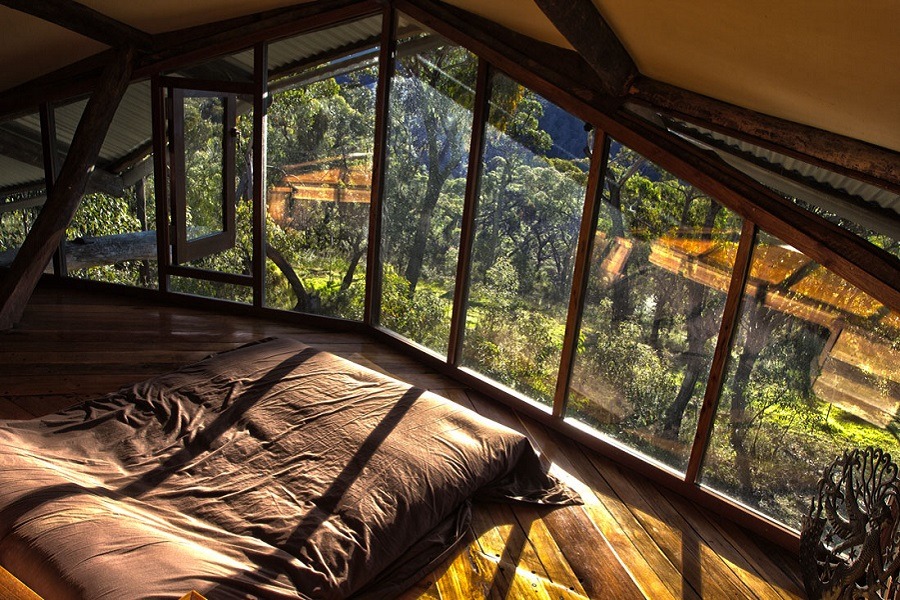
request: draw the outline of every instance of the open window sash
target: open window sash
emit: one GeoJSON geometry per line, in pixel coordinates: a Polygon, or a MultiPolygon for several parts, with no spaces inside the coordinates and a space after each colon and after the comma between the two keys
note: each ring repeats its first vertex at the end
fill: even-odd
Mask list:
{"type": "Polygon", "coordinates": [[[172,247],[172,260],[174,264],[186,263],[232,248],[235,242],[235,171],[237,94],[170,87],[170,146],[172,221],[174,236],[172,247]]]}

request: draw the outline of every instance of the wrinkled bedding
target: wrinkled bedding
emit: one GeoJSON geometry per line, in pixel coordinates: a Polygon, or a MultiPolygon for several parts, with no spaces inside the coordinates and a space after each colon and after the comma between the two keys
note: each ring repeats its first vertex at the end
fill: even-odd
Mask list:
{"type": "Polygon", "coordinates": [[[289,339],[272,339],[229,351],[45,418],[28,421],[0,421],[0,563],[46,598],[177,598],[193,588],[210,598],[391,598],[420,579],[453,550],[466,531],[471,498],[551,504],[574,504],[578,497],[546,474],[527,439],[447,400],[289,339]]]}

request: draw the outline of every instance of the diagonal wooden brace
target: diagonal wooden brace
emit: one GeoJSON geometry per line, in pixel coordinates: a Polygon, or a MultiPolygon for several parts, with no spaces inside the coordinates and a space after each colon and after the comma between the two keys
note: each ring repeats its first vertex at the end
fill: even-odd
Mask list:
{"type": "Polygon", "coordinates": [[[75,133],[73,141],[55,184],[9,270],[0,282],[0,330],[9,329],[19,321],[44,269],[58,246],[81,201],[112,119],[131,78],[134,52],[130,47],[118,50],[105,69],[101,81],[88,102],[75,133]]]}

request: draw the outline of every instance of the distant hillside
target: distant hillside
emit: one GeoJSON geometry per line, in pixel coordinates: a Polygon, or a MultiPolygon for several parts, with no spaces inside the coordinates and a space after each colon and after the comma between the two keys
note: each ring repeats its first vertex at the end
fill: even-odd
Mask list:
{"type": "Polygon", "coordinates": [[[553,140],[553,146],[547,154],[549,158],[578,159],[586,157],[586,151],[588,135],[583,128],[575,129],[571,124],[571,115],[557,106],[541,98],[540,101],[544,109],[544,114],[539,123],[540,128],[549,133],[553,140]]]}

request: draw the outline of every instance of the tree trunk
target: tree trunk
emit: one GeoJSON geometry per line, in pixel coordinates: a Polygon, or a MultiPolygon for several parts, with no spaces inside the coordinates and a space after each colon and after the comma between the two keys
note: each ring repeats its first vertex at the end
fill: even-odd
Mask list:
{"type": "Polygon", "coordinates": [[[654,310],[654,315],[650,333],[648,337],[648,343],[652,347],[660,354],[661,349],[660,333],[664,322],[670,319],[667,309],[671,301],[672,288],[675,284],[674,278],[670,278],[664,271],[660,270],[657,274],[657,288],[659,291],[654,310]]]}
{"type": "Polygon", "coordinates": [[[441,190],[450,172],[433,172],[429,170],[428,182],[425,193],[419,206],[419,214],[405,274],[405,277],[409,283],[409,297],[413,296],[418,282],[421,276],[425,250],[428,235],[434,210],[439,199],[441,190]]]}
{"type": "MultiPolygon", "coordinates": [[[[126,261],[151,261],[157,258],[156,231],[137,232],[96,237],[84,237],[71,240],[66,244],[66,260],[68,268],[72,270],[83,269],[96,266],[117,264],[126,261]]],[[[19,250],[15,248],[0,253],[0,267],[10,266],[19,250]]],[[[51,270],[48,265],[46,272],[51,270]]]]}
{"type": "MultiPolygon", "coordinates": [[[[622,209],[621,192],[628,180],[635,175],[646,162],[646,158],[639,158],[633,162],[618,181],[607,180],[608,197],[607,202],[611,208],[610,215],[612,222],[608,247],[610,251],[615,247],[615,239],[626,237],[626,231],[622,209]]],[[[627,273],[630,261],[630,253],[625,259],[621,267],[621,277],[611,286],[612,312],[612,323],[620,323],[626,320],[633,312],[633,307],[631,301],[631,288],[627,273]]]]}
{"type": "Polygon", "coordinates": [[[266,244],[266,257],[271,260],[280,269],[287,279],[294,293],[297,298],[297,302],[293,310],[300,312],[310,312],[312,308],[312,298],[305,289],[305,287],[293,268],[284,256],[270,244],[266,244]]]}
{"type": "Polygon", "coordinates": [[[433,129],[439,125],[436,119],[425,118],[424,123],[427,141],[427,183],[425,192],[418,207],[418,218],[406,270],[405,277],[409,283],[409,297],[413,296],[421,275],[425,249],[434,211],[444,185],[452,171],[459,163],[462,157],[460,153],[454,154],[450,138],[451,132],[442,127],[441,136],[433,129]],[[443,146],[440,140],[444,140],[443,146]]]}
{"type": "Polygon", "coordinates": [[[735,454],[735,467],[740,488],[745,498],[752,494],[752,473],[750,456],[744,444],[749,427],[746,410],[747,406],[745,393],[753,368],[758,357],[758,353],[745,349],[740,356],[737,369],[732,384],[732,397],[729,415],[729,442],[735,454]]]}
{"type": "Polygon", "coordinates": [[[699,283],[691,281],[687,285],[688,291],[689,306],[686,322],[688,345],[684,377],[678,394],[666,412],[662,427],[662,436],[671,439],[676,439],[679,435],[684,413],[692,397],[701,372],[707,367],[703,351],[705,343],[715,332],[716,322],[710,317],[708,308],[704,305],[708,295],[708,288],[699,283]]]}
{"type": "Polygon", "coordinates": [[[731,405],[729,415],[729,442],[735,453],[735,466],[741,490],[745,498],[749,498],[753,491],[750,453],[744,443],[751,423],[748,417],[746,392],[752,372],[762,350],[768,343],[775,328],[786,320],[789,316],[761,306],[765,292],[763,288],[756,299],[745,298],[744,302],[754,302],[750,309],[746,325],[746,334],[735,373],[730,385],[731,395],[731,405]]]}
{"type": "MultiPolygon", "coordinates": [[[[708,305],[709,294],[710,290],[703,284],[693,281],[687,281],[687,291],[688,301],[686,317],[686,329],[688,345],[684,377],[678,394],[666,412],[662,426],[662,436],[671,439],[677,439],[679,435],[684,413],[694,393],[700,374],[708,368],[706,358],[703,352],[705,344],[717,332],[719,320],[715,318],[712,307],[708,305]]],[[[711,239],[712,229],[717,215],[723,207],[710,200],[710,206],[705,217],[700,239],[711,239]]],[[[689,218],[689,208],[695,197],[686,194],[686,200],[682,215],[682,225],[687,226],[689,218]]]]}
{"type": "Polygon", "coordinates": [[[342,280],[340,291],[346,291],[352,284],[356,270],[360,261],[365,254],[364,250],[360,243],[354,250],[351,256],[351,259],[347,270],[342,280]]]}

